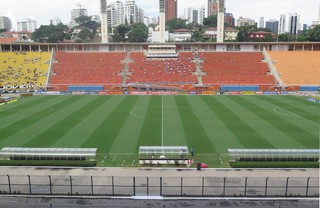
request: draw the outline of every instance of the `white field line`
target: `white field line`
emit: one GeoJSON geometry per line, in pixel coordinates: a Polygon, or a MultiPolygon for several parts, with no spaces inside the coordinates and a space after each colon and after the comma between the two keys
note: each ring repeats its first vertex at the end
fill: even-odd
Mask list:
{"type": "Polygon", "coordinates": [[[162,124],[161,133],[162,137],[160,138],[162,138],[161,143],[162,147],[164,144],[164,134],[163,136],[164,132],[164,124],[163,126],[164,121],[163,116],[164,118],[163,114],[164,114],[163,110],[164,112],[163,103],[163,95],[162,98],[162,124]]]}
{"type": "Polygon", "coordinates": [[[281,108],[289,113],[291,114],[282,113],[278,111],[276,111],[282,107],[272,104],[270,104],[274,106],[273,111],[276,113],[286,116],[293,117],[297,117],[302,119],[317,126],[320,126],[320,124],[318,124],[297,114],[283,108],[281,108]]]}

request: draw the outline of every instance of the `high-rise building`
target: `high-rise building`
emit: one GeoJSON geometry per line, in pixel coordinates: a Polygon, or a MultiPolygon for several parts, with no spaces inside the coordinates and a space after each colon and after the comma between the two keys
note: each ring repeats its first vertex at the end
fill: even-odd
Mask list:
{"type": "Polygon", "coordinates": [[[143,22],[143,13],[144,13],[142,9],[138,8],[138,7],[135,2],[136,1],[126,1],[123,7],[124,15],[124,24],[127,21],[128,24],[138,23],[139,22],[143,22]]]}
{"type": "Polygon", "coordinates": [[[37,21],[30,19],[25,19],[27,20],[17,22],[17,31],[19,32],[23,31],[34,32],[37,28],[37,21]]]}
{"type": "Polygon", "coordinates": [[[232,13],[225,13],[225,22],[228,27],[235,27],[235,20],[232,13]]]}
{"type": "Polygon", "coordinates": [[[270,19],[270,20],[266,22],[266,28],[271,30],[273,33],[277,34],[279,30],[278,28],[279,24],[279,21],[275,19],[270,19]]]}
{"type": "Polygon", "coordinates": [[[307,24],[303,24],[303,29],[301,30],[306,31],[308,29],[308,25],[307,24]]]}
{"type": "Polygon", "coordinates": [[[280,19],[278,29],[278,34],[284,34],[286,31],[286,15],[282,14],[281,16],[280,14],[280,19]]]}
{"type": "Polygon", "coordinates": [[[260,17],[259,24],[259,28],[265,28],[264,19],[264,17],[260,17]]]}
{"type": "Polygon", "coordinates": [[[187,21],[188,25],[190,23],[199,24],[203,24],[203,21],[205,17],[205,7],[203,6],[200,8],[186,8],[184,12],[184,17],[187,21]]]}
{"type": "Polygon", "coordinates": [[[178,8],[178,0],[166,0],[165,3],[165,15],[166,21],[176,18],[177,18],[178,8]]]}
{"type": "Polygon", "coordinates": [[[101,14],[101,43],[107,43],[109,42],[108,37],[108,24],[107,7],[107,1],[105,0],[101,0],[100,4],[101,14]]]}
{"type": "Polygon", "coordinates": [[[300,29],[300,15],[299,15],[296,13],[292,14],[289,14],[289,23],[288,32],[291,34],[298,34],[300,29]]]}
{"type": "Polygon", "coordinates": [[[218,13],[218,0],[208,0],[208,16],[217,15],[218,13]]]}
{"type": "Polygon", "coordinates": [[[71,19],[70,26],[71,28],[76,26],[78,25],[75,20],[76,19],[81,16],[87,16],[87,9],[81,7],[83,6],[79,4],[77,6],[80,8],[74,9],[71,11],[71,19]]]}
{"type": "Polygon", "coordinates": [[[249,18],[238,17],[240,18],[237,20],[237,26],[244,26],[251,25],[255,25],[256,23],[255,21],[249,18]]]}
{"type": "Polygon", "coordinates": [[[10,31],[12,28],[12,23],[11,21],[8,17],[2,16],[0,18],[0,29],[7,29],[5,30],[10,31]]]}

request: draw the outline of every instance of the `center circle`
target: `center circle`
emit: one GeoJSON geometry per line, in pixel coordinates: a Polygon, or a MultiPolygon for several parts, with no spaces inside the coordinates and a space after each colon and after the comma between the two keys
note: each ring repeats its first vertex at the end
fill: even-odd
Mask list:
{"type": "Polygon", "coordinates": [[[149,107],[145,107],[135,108],[130,111],[130,115],[134,117],[139,119],[154,120],[174,120],[185,119],[193,117],[196,113],[190,109],[185,107],[169,106],[151,106],[149,107]],[[147,116],[147,111],[152,112],[148,115],[147,116]],[[179,113],[178,111],[179,108],[179,113]]]}

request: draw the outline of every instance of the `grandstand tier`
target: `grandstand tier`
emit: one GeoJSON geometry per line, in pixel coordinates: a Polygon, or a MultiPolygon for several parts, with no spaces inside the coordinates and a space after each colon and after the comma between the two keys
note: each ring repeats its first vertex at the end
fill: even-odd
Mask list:
{"type": "Polygon", "coordinates": [[[22,88],[37,87],[45,87],[50,57],[50,52],[2,52],[0,55],[0,86],[4,86],[12,88],[19,86],[26,86],[22,88]]]}
{"type": "Polygon", "coordinates": [[[122,52],[116,53],[76,53],[56,52],[55,57],[55,62],[53,67],[52,72],[50,83],[51,86],[60,85],[94,85],[117,84],[122,84],[122,79],[121,74],[123,66],[121,62],[125,57],[126,53],[122,52]]]}
{"type": "Polygon", "coordinates": [[[199,53],[200,58],[204,60],[202,67],[202,71],[206,73],[206,75],[202,76],[204,84],[217,84],[222,85],[226,84],[241,85],[272,85],[276,84],[273,76],[268,74],[269,73],[269,69],[266,63],[262,62],[264,58],[262,53],[250,52],[218,52],[216,53],[199,53]]]}
{"type": "Polygon", "coordinates": [[[131,52],[131,58],[133,62],[130,65],[129,71],[131,75],[127,80],[128,83],[164,83],[187,84],[196,84],[198,81],[197,76],[193,74],[196,70],[196,65],[192,62],[193,58],[193,54],[190,52],[184,52],[179,54],[178,58],[174,59],[147,59],[143,53],[139,52],[131,52]]]}
{"type": "MultiPolygon", "coordinates": [[[[320,60],[319,62],[320,55],[320,51],[292,51],[288,52],[269,52],[274,65],[284,84],[289,85],[295,85],[299,86],[304,85],[313,85],[320,86],[320,60]]],[[[314,90],[309,90],[312,91],[314,90]]]]}

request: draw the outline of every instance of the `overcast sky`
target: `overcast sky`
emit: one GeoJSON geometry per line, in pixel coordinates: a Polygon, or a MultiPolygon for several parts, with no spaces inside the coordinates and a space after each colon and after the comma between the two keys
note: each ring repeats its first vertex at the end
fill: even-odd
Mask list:
{"type": "MultiPolygon", "coordinates": [[[[16,28],[16,21],[22,20],[26,18],[32,18],[38,22],[38,26],[44,24],[49,24],[50,19],[55,19],[58,17],[67,25],[70,21],[71,17],[70,13],[72,9],[77,8],[75,4],[79,3],[88,10],[88,15],[99,15],[99,0],[18,0],[0,0],[0,16],[6,16],[10,17],[13,23],[13,27],[16,28]]],[[[228,13],[232,13],[237,20],[240,16],[252,18],[258,22],[260,17],[264,17],[265,21],[271,19],[279,19],[280,14],[286,14],[288,18],[288,13],[298,13],[301,19],[301,23],[305,23],[309,25],[318,18],[320,2],[319,0],[226,0],[226,8],[228,13]]],[[[158,16],[158,0],[136,0],[137,5],[142,8],[147,16],[158,16]]],[[[194,7],[199,8],[202,6],[207,6],[207,0],[178,0],[178,16],[183,15],[184,8],[189,7],[194,7]]],[[[108,0],[108,3],[116,1],[117,0],[108,0]]]]}

